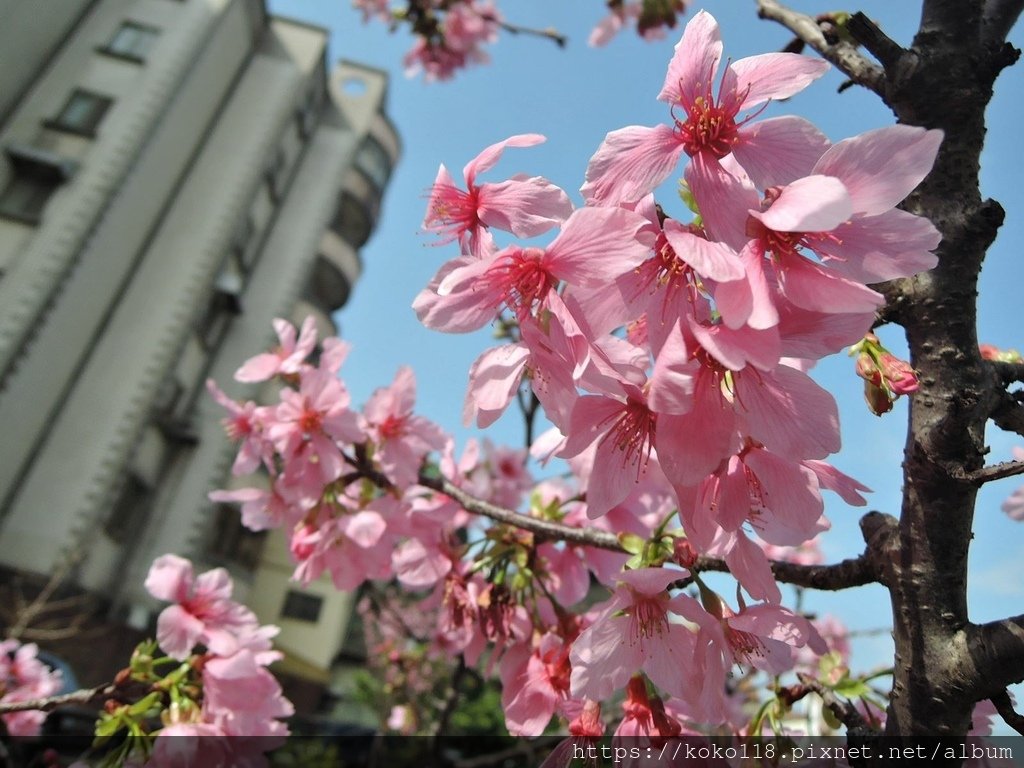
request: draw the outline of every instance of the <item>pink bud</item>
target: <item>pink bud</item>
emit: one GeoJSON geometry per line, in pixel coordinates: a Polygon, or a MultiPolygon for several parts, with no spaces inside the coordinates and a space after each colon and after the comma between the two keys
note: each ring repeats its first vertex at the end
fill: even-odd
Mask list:
{"type": "Polygon", "coordinates": [[[915,373],[908,363],[889,353],[883,353],[880,359],[882,375],[885,379],[889,389],[896,395],[910,394],[917,391],[919,384],[915,373]]]}

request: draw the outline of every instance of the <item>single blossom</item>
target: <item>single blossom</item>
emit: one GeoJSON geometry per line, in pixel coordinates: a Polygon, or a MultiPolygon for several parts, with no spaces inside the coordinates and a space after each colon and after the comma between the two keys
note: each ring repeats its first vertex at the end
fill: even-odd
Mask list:
{"type": "Polygon", "coordinates": [[[782,117],[751,123],[767,101],[792,97],[828,70],[827,62],[790,53],[773,53],[741,59],[727,66],[716,96],[713,88],[723,49],[717,21],[703,10],[691,18],[676,48],[658,98],[672,107],[673,126],[662,125],[652,128],[633,126],[610,132],[590,161],[581,192],[590,204],[611,205],[640,200],[669,177],[684,152],[696,162],[716,167],[721,159],[730,155],[759,183],[778,184],[806,174],[828,145],[827,139],[807,121],[794,117],[782,117]],[[756,112],[740,118],[741,112],[758,108],[756,112]]]}
{"type": "Polygon", "coordinates": [[[442,164],[430,192],[422,229],[440,235],[440,244],[458,240],[466,251],[481,257],[488,242],[487,230],[492,227],[526,238],[539,235],[558,225],[572,213],[572,204],[564,191],[544,178],[518,176],[500,183],[477,183],[477,176],[495,165],[507,147],[528,147],[544,142],[546,138],[538,134],[524,134],[511,137],[486,148],[464,167],[465,191],[457,186],[446,167],[442,164]]]}

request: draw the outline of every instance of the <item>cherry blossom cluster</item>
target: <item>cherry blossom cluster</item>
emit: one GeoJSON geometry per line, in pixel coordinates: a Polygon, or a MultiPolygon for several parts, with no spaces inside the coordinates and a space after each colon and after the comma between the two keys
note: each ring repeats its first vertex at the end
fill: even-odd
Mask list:
{"type": "Polygon", "coordinates": [[[156,640],[139,644],[128,667],[114,681],[114,692],[96,725],[97,746],[103,746],[114,737],[125,733],[130,737],[119,742],[104,759],[106,765],[170,766],[175,765],[266,765],[261,753],[281,745],[289,732],[283,720],[295,711],[267,666],[282,656],[270,646],[278,628],[260,625],[252,611],[231,599],[233,584],[223,567],[195,575],[189,560],[170,554],[158,558],[151,566],[144,586],[155,598],[171,603],[158,615],[156,640]]]}
{"type": "MultiPolygon", "coordinates": [[[[49,697],[60,691],[63,685],[61,671],[51,669],[38,658],[38,647],[32,643],[24,644],[15,639],[0,640],[0,704],[11,704],[49,697]]],[[[6,713],[0,719],[7,734],[18,737],[38,735],[46,714],[37,710],[6,713]]]]}
{"type": "MultiPolygon", "coordinates": [[[[424,641],[437,653],[498,669],[507,726],[513,734],[540,734],[557,715],[577,738],[601,736],[614,697],[626,696],[625,732],[665,737],[708,728],[777,728],[777,723],[751,725],[725,681],[736,667],[775,678],[830,647],[809,619],[784,607],[768,556],[807,561],[815,556],[813,541],[825,529],[823,489],[861,506],[866,488],[824,461],[841,447],[836,403],[807,373],[817,359],[864,340],[884,299],[868,285],[931,268],[939,235],[930,222],[894,207],[929,173],[942,133],[897,125],[832,144],[814,125],[793,116],[759,119],[770,101],[788,98],[825,73],[827,64],[792,53],[766,54],[728,63],[716,84],[723,48],[715,19],[701,11],[688,23],[659,93],[670,122],[656,127],[628,127],[609,134],[586,168],[582,208],[550,180],[521,174],[499,182],[480,182],[508,148],[536,146],[539,134],[516,135],[489,147],[466,165],[460,185],[443,165],[432,188],[423,227],[459,249],[415,300],[414,308],[424,325],[443,332],[470,332],[496,322],[506,342],[483,353],[471,367],[464,412],[466,422],[488,427],[517,399],[526,414],[538,402],[552,427],[529,447],[537,460],[565,459],[570,472],[534,482],[522,452],[472,442],[459,454],[444,431],[415,412],[415,378],[406,367],[357,410],[339,376],[348,344],[326,338],[314,365],[315,326],[275,321],[279,347],[246,362],[235,375],[241,383],[277,382],[275,404],[236,403],[211,382],[210,392],[228,410],[227,433],[240,444],[234,473],[252,476],[247,485],[211,494],[215,501],[241,503],[243,523],[256,530],[282,527],[301,582],[328,575],[339,589],[354,589],[367,579],[393,580],[418,593],[435,618],[424,641]],[[652,196],[684,158],[685,218],[673,218],[652,196]],[[734,602],[723,598],[701,572],[702,558],[721,558],[739,584],[734,602]],[[606,601],[583,608],[594,581],[609,591],[606,601]],[[482,526],[472,512],[499,521],[482,526]]],[[[886,385],[911,392],[908,382],[882,372],[886,385]]]]}
{"type": "MultiPolygon", "coordinates": [[[[388,24],[392,32],[402,23],[407,23],[414,35],[414,44],[402,59],[406,74],[411,77],[422,74],[426,81],[448,80],[463,69],[472,65],[488,63],[490,59],[485,47],[496,42],[501,29],[516,33],[525,33],[550,39],[563,46],[566,40],[553,29],[530,29],[506,22],[493,0],[409,0],[394,5],[388,0],[353,0],[353,6],[361,11],[364,24],[374,20],[388,24]]],[[[608,0],[608,15],[597,24],[590,35],[589,42],[592,46],[606,45],[622,28],[633,27],[644,39],[659,39],[665,36],[666,30],[675,28],[678,17],[687,9],[685,0],[608,0]]]]}

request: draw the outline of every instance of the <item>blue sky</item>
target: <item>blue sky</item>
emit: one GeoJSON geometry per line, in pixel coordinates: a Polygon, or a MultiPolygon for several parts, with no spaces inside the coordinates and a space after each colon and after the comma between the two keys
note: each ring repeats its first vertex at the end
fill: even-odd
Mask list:
{"type": "MultiPolygon", "coordinates": [[[[602,0],[504,0],[501,5],[509,20],[525,26],[557,28],[571,39],[565,51],[545,40],[505,35],[491,50],[492,63],[463,72],[452,82],[427,84],[404,77],[400,60],[412,41],[404,29],[392,35],[380,22],[363,26],[360,14],[341,0],[270,0],[272,10],[331,28],[331,57],[353,59],[391,72],[388,110],[402,137],[405,152],[391,181],[379,229],[363,251],[365,273],[339,319],[343,335],[356,346],[343,372],[356,402],[363,402],[375,387],[389,383],[400,364],[412,364],[418,377],[420,411],[454,433],[460,444],[476,431],[461,429],[460,418],[468,368],[478,354],[493,343],[488,330],[465,336],[440,335],[420,327],[409,305],[442,262],[455,255],[451,247],[435,248],[418,230],[424,212],[425,194],[442,161],[457,175],[464,164],[486,146],[516,133],[542,133],[549,139],[543,146],[507,151],[501,163],[483,178],[496,181],[519,172],[544,175],[567,190],[577,204],[585,166],[607,132],[632,124],[655,125],[668,119],[667,107],[655,99],[681,28],[661,42],[647,43],[626,32],[602,50],[586,47],[588,31],[605,14],[602,0]]],[[[1001,75],[989,113],[989,132],[983,158],[982,194],[999,200],[1007,210],[1007,222],[990,252],[981,280],[980,338],[1001,347],[1024,347],[1015,313],[1020,289],[1020,244],[1024,239],[1024,201],[1018,180],[1023,168],[1018,137],[1023,114],[1024,64],[1001,75]]],[[[868,507],[898,515],[907,408],[905,402],[880,420],[867,412],[850,358],[835,356],[819,365],[814,375],[840,402],[844,447],[833,463],[874,489],[868,507]]],[[[1019,564],[1024,558],[1024,531],[999,511],[999,502],[1015,488],[1013,479],[988,485],[981,494],[976,517],[969,598],[972,620],[985,621],[1024,611],[1024,587],[1019,564]]],[[[819,126],[834,141],[895,122],[876,96],[856,87],[837,95],[842,76],[834,71],[788,103],[769,106],[769,114],[799,113],[819,126]]],[[[791,36],[779,26],[756,19],[753,1],[709,0],[703,6],[720,21],[727,56],[733,59],[782,48],[791,36]]],[[[842,616],[854,628],[877,628],[892,625],[883,589],[868,587],[836,596],[811,597],[805,605],[842,616]]],[[[832,497],[826,500],[834,528],[822,540],[829,561],[857,554],[863,547],[857,525],[861,512],[832,497]]],[[[898,42],[908,45],[918,20],[912,1],[861,0],[857,5],[898,42]]],[[[891,644],[885,634],[859,640],[855,647],[862,668],[883,663],[891,644]]],[[[519,445],[523,429],[511,415],[488,432],[493,440],[519,445]]],[[[990,425],[991,461],[1005,460],[1016,441],[990,425]]],[[[809,14],[835,9],[835,2],[792,1],[790,5],[809,14]]],[[[894,351],[903,347],[899,328],[884,328],[879,334],[894,351]]],[[[672,184],[659,198],[673,212],[672,184]]],[[[1024,39],[1019,28],[1012,37],[1019,47],[1024,39]]]]}

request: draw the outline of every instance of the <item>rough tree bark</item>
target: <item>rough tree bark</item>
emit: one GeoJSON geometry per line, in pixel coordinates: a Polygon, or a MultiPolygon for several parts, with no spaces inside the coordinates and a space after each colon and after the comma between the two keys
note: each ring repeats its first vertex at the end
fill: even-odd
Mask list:
{"type": "Polygon", "coordinates": [[[994,200],[983,200],[979,188],[980,153],[985,139],[985,113],[998,74],[1016,61],[1020,53],[1004,40],[1024,7],[1024,0],[923,0],[920,27],[909,49],[902,48],[862,14],[854,14],[847,29],[880,64],[880,68],[847,43],[830,44],[805,17],[772,0],[758,0],[759,15],[782,23],[859,84],[879,94],[901,123],[944,130],[945,136],[935,167],[903,207],[930,218],[943,234],[936,270],[881,286],[889,302],[882,317],[904,327],[921,389],[912,397],[903,468],[903,503],[898,524],[881,527],[868,540],[867,560],[876,568],[876,578],[890,590],[894,626],[895,672],[884,735],[923,741],[962,742],[976,701],[992,698],[1007,709],[1006,686],[1024,679],[1024,616],[980,626],[970,623],[966,598],[968,555],[977,490],[983,482],[1009,473],[984,467],[986,422],[992,417],[1001,428],[1022,432],[1021,403],[1008,401],[1006,387],[1016,376],[980,358],[976,328],[977,282],[984,257],[1003,220],[1003,208],[994,200]]]}

